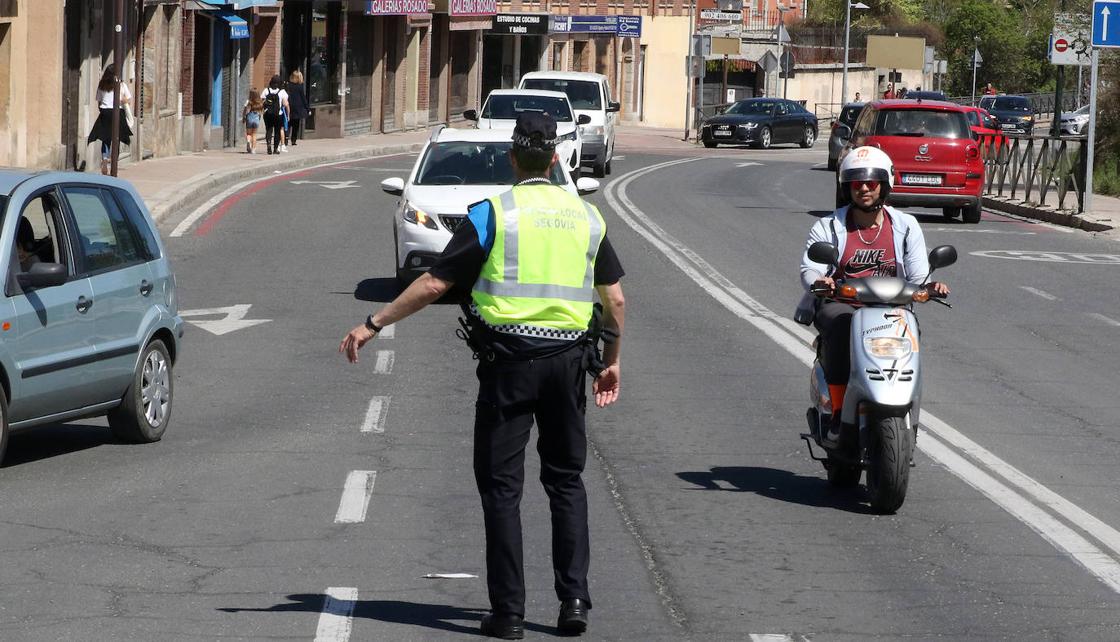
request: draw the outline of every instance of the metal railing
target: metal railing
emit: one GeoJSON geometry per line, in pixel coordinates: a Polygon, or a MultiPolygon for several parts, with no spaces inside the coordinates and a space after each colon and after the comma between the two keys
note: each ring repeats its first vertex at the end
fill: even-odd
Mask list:
{"type": "Polygon", "coordinates": [[[1005,196],[1030,203],[1047,204],[1047,198],[1051,193],[1057,197],[1057,209],[1068,209],[1066,203],[1071,191],[1075,194],[1077,214],[1083,212],[1085,187],[1087,152],[1084,140],[1076,138],[1056,138],[1010,137],[1002,135],[986,135],[979,138],[985,169],[984,196],[1005,196]]]}

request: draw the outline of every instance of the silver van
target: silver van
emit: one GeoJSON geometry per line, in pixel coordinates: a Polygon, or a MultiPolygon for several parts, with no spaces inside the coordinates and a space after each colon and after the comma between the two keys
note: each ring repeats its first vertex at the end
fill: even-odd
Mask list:
{"type": "Polygon", "coordinates": [[[615,132],[618,122],[619,103],[612,99],[608,78],[602,74],[583,72],[539,71],[524,74],[520,82],[519,88],[562,92],[566,94],[578,118],[587,115],[590,121],[579,126],[582,139],[581,164],[591,166],[595,177],[602,178],[611,172],[611,162],[614,156],[615,132]]]}

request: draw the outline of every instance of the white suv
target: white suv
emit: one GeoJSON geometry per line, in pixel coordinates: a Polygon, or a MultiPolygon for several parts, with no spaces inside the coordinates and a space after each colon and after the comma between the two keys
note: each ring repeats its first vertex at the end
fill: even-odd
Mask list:
{"type": "Polygon", "coordinates": [[[578,177],[581,163],[582,137],[578,124],[587,124],[592,121],[588,115],[576,116],[565,93],[552,91],[508,89],[491,91],[480,112],[469,110],[463,113],[465,118],[476,122],[477,129],[491,129],[512,132],[519,114],[528,111],[547,113],[553,117],[557,125],[557,136],[561,141],[557,146],[557,153],[572,174],[578,177]]]}
{"type": "MultiPolygon", "coordinates": [[[[400,197],[392,220],[396,250],[396,276],[402,285],[414,279],[433,265],[456,229],[465,221],[469,206],[510,189],[514,183],[514,172],[508,155],[512,145],[510,132],[504,130],[455,129],[440,125],[434,129],[407,180],[395,176],[381,182],[382,191],[400,197]]],[[[548,176],[553,183],[580,195],[594,193],[599,187],[599,182],[590,178],[581,178],[574,182],[564,163],[554,163],[548,176]]]]}
{"type": "Polygon", "coordinates": [[[594,176],[602,178],[610,172],[614,153],[615,131],[621,104],[612,100],[607,77],[601,74],[582,72],[539,71],[525,74],[521,80],[519,88],[562,92],[566,94],[577,116],[589,116],[589,123],[580,125],[583,142],[581,162],[592,166],[594,176]]]}

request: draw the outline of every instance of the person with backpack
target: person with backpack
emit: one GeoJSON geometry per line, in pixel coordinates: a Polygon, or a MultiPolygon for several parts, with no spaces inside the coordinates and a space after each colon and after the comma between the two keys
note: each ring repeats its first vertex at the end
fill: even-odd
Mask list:
{"type": "Polygon", "coordinates": [[[257,136],[257,132],[261,124],[264,111],[264,105],[259,90],[252,88],[249,93],[249,97],[243,109],[243,119],[245,127],[246,137],[246,151],[250,154],[255,154],[255,149],[257,136]]]}
{"type": "Polygon", "coordinates": [[[287,92],[282,88],[282,81],[280,75],[274,75],[269,82],[269,88],[265,90],[263,97],[264,119],[266,130],[267,154],[280,153],[281,136],[283,127],[283,110],[289,109],[287,92]]]}

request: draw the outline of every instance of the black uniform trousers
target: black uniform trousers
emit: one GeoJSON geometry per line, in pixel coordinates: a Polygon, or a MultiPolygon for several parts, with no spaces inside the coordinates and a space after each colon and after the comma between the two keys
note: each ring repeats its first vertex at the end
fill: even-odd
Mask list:
{"type": "Polygon", "coordinates": [[[487,585],[493,612],[525,616],[525,591],[520,504],[524,481],[524,456],[534,418],[538,427],[537,449],[541,460],[541,481],[550,501],[552,533],[552,556],[555,590],[560,600],[578,598],[590,602],[587,579],[590,559],[586,493],[581,477],[586,458],[584,346],[577,346],[560,354],[538,360],[481,362],[477,370],[480,384],[476,410],[474,442],[474,471],[484,513],[486,540],[487,585]]]}

